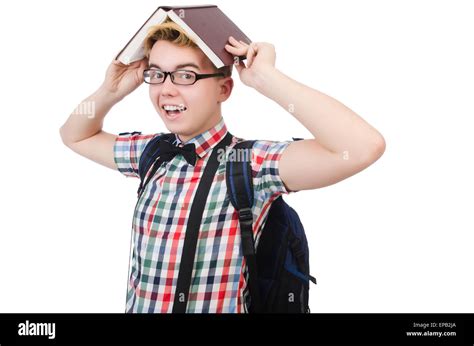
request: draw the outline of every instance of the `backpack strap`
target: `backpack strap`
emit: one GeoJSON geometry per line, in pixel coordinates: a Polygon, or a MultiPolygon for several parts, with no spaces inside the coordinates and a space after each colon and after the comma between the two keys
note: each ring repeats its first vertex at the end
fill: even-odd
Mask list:
{"type": "Polygon", "coordinates": [[[238,142],[232,149],[238,160],[231,159],[226,162],[226,182],[229,195],[230,201],[239,214],[239,221],[241,232],[242,251],[247,265],[249,277],[249,288],[251,299],[251,312],[263,312],[258,283],[258,276],[256,255],[252,228],[253,224],[253,219],[252,208],[254,200],[251,161],[251,149],[255,140],[238,142]],[[243,159],[239,158],[243,155],[243,159]]]}
{"type": "Polygon", "coordinates": [[[306,266],[305,265],[305,254],[303,250],[302,251],[301,241],[291,232],[288,233],[288,237],[289,247],[290,247],[297,264],[298,269],[304,274],[305,278],[309,281],[314,282],[312,283],[317,284],[316,278],[312,276],[306,271],[305,270],[306,266]]]}
{"type": "Polygon", "coordinates": [[[216,172],[218,168],[219,164],[220,149],[224,149],[232,142],[232,135],[228,132],[226,136],[214,147],[205,168],[196,191],[192,204],[187,224],[184,243],[182,253],[179,269],[174,300],[172,311],[174,313],[185,313],[186,310],[194,265],[197,243],[203,212],[206,205],[206,201],[216,172]]]}
{"type": "Polygon", "coordinates": [[[160,141],[164,140],[171,141],[175,140],[175,135],[171,133],[167,134],[163,134],[156,137],[149,141],[143,151],[140,158],[138,167],[138,171],[140,179],[140,183],[139,187],[137,191],[138,198],[140,197],[148,183],[159,168],[165,161],[159,159],[155,160],[160,156],[159,150],[160,146],[160,141]],[[150,172],[146,181],[145,180],[148,170],[150,172]]]}

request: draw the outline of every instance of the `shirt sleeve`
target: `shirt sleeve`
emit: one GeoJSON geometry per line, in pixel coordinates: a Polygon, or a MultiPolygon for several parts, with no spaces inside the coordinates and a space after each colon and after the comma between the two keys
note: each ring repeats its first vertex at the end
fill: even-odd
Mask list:
{"type": "Polygon", "coordinates": [[[139,132],[136,131],[131,133],[129,132],[120,133],[117,137],[114,144],[114,159],[119,171],[127,177],[135,177],[139,179],[138,166],[142,152],[148,143],[155,137],[161,135],[161,133],[143,135],[139,132]]]}
{"type": "Polygon", "coordinates": [[[264,202],[281,194],[288,194],[293,191],[287,189],[282,180],[279,173],[279,162],[283,152],[292,141],[277,142],[273,141],[259,140],[254,143],[252,150],[252,160],[251,162],[255,196],[264,202]]]}

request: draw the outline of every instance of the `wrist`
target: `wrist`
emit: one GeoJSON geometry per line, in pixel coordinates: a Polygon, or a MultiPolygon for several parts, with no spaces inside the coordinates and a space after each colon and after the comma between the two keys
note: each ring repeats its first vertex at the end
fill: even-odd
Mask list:
{"type": "Polygon", "coordinates": [[[283,82],[284,75],[277,69],[273,66],[269,66],[259,70],[256,74],[255,79],[255,84],[254,88],[260,93],[272,99],[274,98],[274,94],[279,88],[279,87],[283,82]]]}
{"type": "Polygon", "coordinates": [[[101,101],[108,106],[111,107],[122,100],[123,96],[118,95],[117,93],[109,90],[106,86],[102,85],[96,90],[94,94],[94,98],[98,101],[100,100],[101,101]]]}

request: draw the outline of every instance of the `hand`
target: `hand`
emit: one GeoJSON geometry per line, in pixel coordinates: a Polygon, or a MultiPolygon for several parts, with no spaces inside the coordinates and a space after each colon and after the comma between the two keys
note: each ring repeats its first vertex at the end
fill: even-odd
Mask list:
{"type": "Polygon", "coordinates": [[[227,51],[235,56],[246,56],[247,60],[247,65],[245,65],[243,61],[240,61],[238,65],[235,65],[240,77],[241,81],[246,85],[257,89],[257,87],[261,81],[263,74],[275,68],[275,63],[276,57],[275,48],[272,44],[264,42],[253,42],[249,45],[241,41],[238,41],[231,36],[229,38],[230,44],[226,44],[225,48],[227,51]]]}
{"type": "Polygon", "coordinates": [[[148,64],[147,58],[143,58],[142,60],[134,62],[129,65],[126,65],[117,60],[112,61],[107,70],[105,79],[102,86],[104,90],[118,100],[120,100],[132,92],[143,83],[143,72],[146,68],[148,64]]]}

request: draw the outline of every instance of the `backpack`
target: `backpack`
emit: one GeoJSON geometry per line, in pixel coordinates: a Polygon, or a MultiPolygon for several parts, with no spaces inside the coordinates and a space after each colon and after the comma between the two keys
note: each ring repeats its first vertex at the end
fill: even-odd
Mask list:
{"type": "MultiPolygon", "coordinates": [[[[241,230],[242,252],[246,262],[248,274],[248,294],[245,302],[249,312],[254,313],[309,313],[309,282],[316,284],[316,279],[309,274],[309,249],[304,229],[296,212],[279,196],[271,204],[265,224],[261,232],[257,248],[255,249],[252,227],[253,223],[253,215],[251,209],[254,201],[251,162],[251,149],[255,140],[238,142],[232,149],[247,151],[248,155],[242,155],[244,160],[228,160],[226,164],[226,184],[230,201],[239,214],[239,222],[241,230]]],[[[140,179],[140,185],[137,192],[139,198],[146,186],[163,162],[155,159],[159,156],[159,141],[164,140],[171,140],[175,138],[173,133],[154,137],[146,146],[140,158],[138,168],[140,179]],[[145,181],[148,172],[148,177],[145,181]]]]}
{"type": "Polygon", "coordinates": [[[265,224],[262,230],[256,251],[255,250],[252,228],[253,217],[251,210],[254,198],[251,162],[251,149],[255,141],[244,141],[236,144],[233,148],[238,154],[241,149],[248,150],[248,155],[242,155],[246,160],[234,161],[227,161],[226,168],[226,181],[231,203],[238,212],[241,230],[242,248],[248,270],[248,284],[251,297],[249,307],[249,312],[284,313],[309,313],[309,282],[316,284],[316,279],[309,274],[309,249],[304,229],[296,212],[284,201],[282,196],[277,197],[271,204],[265,224]]]}

